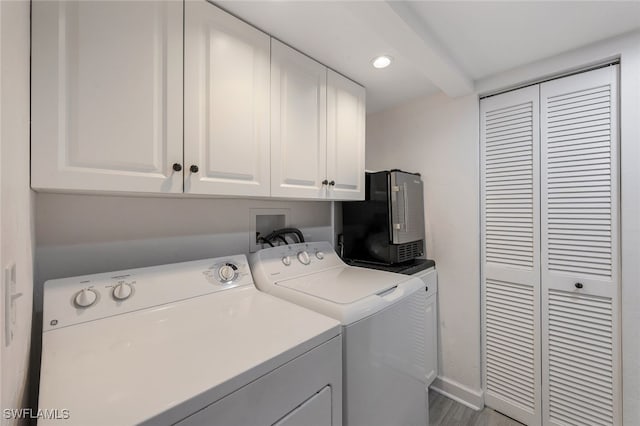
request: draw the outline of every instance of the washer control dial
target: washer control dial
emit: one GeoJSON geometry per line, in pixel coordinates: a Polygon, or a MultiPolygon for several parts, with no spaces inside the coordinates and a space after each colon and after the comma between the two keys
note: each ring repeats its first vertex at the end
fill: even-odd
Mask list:
{"type": "Polygon", "coordinates": [[[74,298],[74,302],[77,308],[87,308],[91,306],[96,303],[98,296],[97,291],[90,289],[83,289],[76,293],[74,298]]]}
{"type": "Polygon", "coordinates": [[[320,260],[324,259],[325,255],[324,252],[320,251],[317,251],[315,254],[316,258],[320,260]]]}
{"type": "Polygon", "coordinates": [[[218,269],[218,276],[220,279],[220,281],[226,283],[234,280],[237,276],[237,266],[231,263],[227,263],[223,265],[218,269]]]}
{"type": "Polygon", "coordinates": [[[282,263],[286,266],[290,266],[291,264],[291,257],[289,256],[286,256],[282,257],[282,263]]]}
{"type": "Polygon", "coordinates": [[[307,251],[301,251],[297,253],[297,257],[300,262],[305,265],[309,265],[311,260],[309,255],[307,251]]]}
{"type": "Polygon", "coordinates": [[[115,300],[120,301],[128,299],[132,295],[133,289],[131,285],[127,283],[118,283],[113,289],[112,295],[115,300]]]}

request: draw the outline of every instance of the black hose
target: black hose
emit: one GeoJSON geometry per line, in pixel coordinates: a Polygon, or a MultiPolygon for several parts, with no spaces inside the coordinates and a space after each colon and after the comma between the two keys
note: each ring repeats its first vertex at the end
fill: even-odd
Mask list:
{"type": "Polygon", "coordinates": [[[296,228],[283,228],[275,230],[271,233],[264,237],[267,240],[272,241],[279,236],[289,234],[295,234],[299,243],[305,242],[302,232],[296,228]]]}
{"type": "Polygon", "coordinates": [[[274,244],[268,239],[264,237],[258,237],[257,241],[260,243],[260,242],[264,243],[269,244],[270,247],[274,247],[274,244]]]}

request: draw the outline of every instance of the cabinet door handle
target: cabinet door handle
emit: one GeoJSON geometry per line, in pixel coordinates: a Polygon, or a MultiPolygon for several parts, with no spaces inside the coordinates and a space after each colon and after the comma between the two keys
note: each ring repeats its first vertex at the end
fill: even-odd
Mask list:
{"type": "Polygon", "coordinates": [[[182,165],[179,163],[174,163],[172,167],[175,172],[180,172],[182,169],[182,165]]]}
{"type": "Polygon", "coordinates": [[[335,181],[333,180],[329,182],[330,187],[331,186],[335,186],[335,181]]]}
{"type": "Polygon", "coordinates": [[[190,168],[191,173],[198,173],[199,169],[197,165],[191,165],[190,168]]]}
{"type": "Polygon", "coordinates": [[[326,179],[322,181],[322,185],[327,185],[329,183],[327,179],[326,179]]]}
{"type": "Polygon", "coordinates": [[[582,289],[584,287],[582,283],[578,282],[576,284],[575,282],[575,287],[578,289],[582,289]]]}

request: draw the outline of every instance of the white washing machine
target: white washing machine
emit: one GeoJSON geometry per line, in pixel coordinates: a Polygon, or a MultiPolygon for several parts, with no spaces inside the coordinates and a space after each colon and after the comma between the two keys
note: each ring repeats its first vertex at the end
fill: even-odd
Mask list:
{"type": "Polygon", "coordinates": [[[425,318],[427,294],[424,281],[414,277],[387,272],[348,266],[337,255],[328,242],[313,242],[264,249],[253,254],[249,259],[255,282],[259,289],[337,319],[342,323],[344,384],[343,423],[349,426],[428,426],[428,400],[426,387],[427,363],[425,353],[428,332],[425,318]]]}
{"type": "MultiPolygon", "coordinates": [[[[242,255],[49,281],[44,287],[44,315],[39,409],[57,410],[65,425],[170,425],[320,425],[333,426],[341,424],[342,385],[340,325],[338,321],[258,291],[254,286],[246,258],[242,255]]],[[[53,419],[40,419],[39,424],[62,423],[53,419]]]]}

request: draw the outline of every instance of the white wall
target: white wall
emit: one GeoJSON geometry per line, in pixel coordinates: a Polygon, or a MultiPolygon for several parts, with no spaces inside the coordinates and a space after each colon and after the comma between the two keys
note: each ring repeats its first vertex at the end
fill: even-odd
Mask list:
{"type": "Polygon", "coordinates": [[[36,247],[37,280],[36,291],[40,291],[42,283],[49,279],[102,272],[234,254],[250,253],[252,209],[285,209],[288,213],[290,226],[300,227],[308,240],[332,240],[330,202],[280,201],[229,199],[162,198],[38,193],[36,200],[36,247]]]}
{"type": "MultiPolygon", "coordinates": [[[[424,174],[429,256],[436,260],[440,278],[440,327],[443,357],[453,357],[451,362],[445,358],[441,370],[442,380],[438,385],[470,403],[475,401],[466,388],[479,391],[480,301],[478,211],[478,137],[479,119],[477,95],[454,100],[437,95],[367,117],[367,168],[397,167],[420,171],[424,174]]],[[[621,59],[620,95],[621,99],[621,202],[623,369],[623,419],[625,425],[640,425],[640,338],[636,329],[640,323],[640,195],[640,33],[636,32],[540,61],[476,82],[476,93],[482,94],[501,90],[598,63],[616,57],[621,59]]]]}
{"type": "MultiPolygon", "coordinates": [[[[0,153],[0,266],[2,275],[6,266],[16,263],[17,292],[23,294],[16,302],[17,307],[13,342],[5,347],[4,310],[2,314],[2,340],[0,344],[1,379],[0,408],[20,408],[26,406],[27,382],[31,329],[33,274],[33,251],[32,196],[29,184],[29,53],[30,9],[29,1],[0,1],[0,153]]],[[[12,422],[3,418],[2,424],[12,422]]],[[[4,286],[0,296],[4,300],[4,286]]]]}
{"type": "Polygon", "coordinates": [[[397,168],[422,174],[425,191],[427,257],[435,259],[439,276],[440,378],[434,385],[477,407],[481,406],[480,322],[478,186],[478,121],[478,98],[474,95],[453,99],[441,94],[412,102],[386,112],[367,116],[366,168],[373,170],[397,168]]]}

